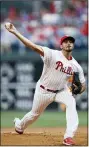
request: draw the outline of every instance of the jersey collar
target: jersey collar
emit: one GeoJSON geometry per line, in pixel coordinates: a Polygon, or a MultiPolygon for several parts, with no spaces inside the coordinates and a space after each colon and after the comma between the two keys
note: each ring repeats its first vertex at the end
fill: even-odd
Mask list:
{"type": "Polygon", "coordinates": [[[63,54],[61,50],[61,53],[64,57],[65,58],[68,60],[72,60],[73,57],[71,56],[68,58],[66,58],[63,54]]]}

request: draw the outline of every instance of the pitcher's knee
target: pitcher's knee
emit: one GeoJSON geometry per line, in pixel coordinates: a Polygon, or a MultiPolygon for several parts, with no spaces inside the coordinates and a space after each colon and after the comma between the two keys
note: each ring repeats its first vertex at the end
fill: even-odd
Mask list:
{"type": "Polygon", "coordinates": [[[72,99],[69,101],[68,100],[67,107],[68,107],[72,108],[71,109],[76,107],[76,102],[74,98],[70,98],[72,99]]]}

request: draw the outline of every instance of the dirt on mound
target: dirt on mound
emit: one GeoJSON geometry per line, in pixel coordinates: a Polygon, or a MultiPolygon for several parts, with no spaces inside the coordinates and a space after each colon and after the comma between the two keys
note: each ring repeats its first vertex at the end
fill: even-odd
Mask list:
{"type": "MultiPolygon", "coordinates": [[[[12,128],[5,128],[7,129],[2,129],[1,132],[1,145],[27,145],[31,146],[32,145],[47,146],[51,145],[52,146],[62,146],[63,138],[64,132],[65,134],[65,129],[63,128],[30,128],[26,129],[26,130],[23,135],[22,133],[21,135],[16,133],[14,130],[14,128],[10,129],[12,128]]],[[[80,146],[88,146],[88,140],[87,127],[80,127],[76,133],[75,138],[74,136],[75,145],[80,146]]]]}

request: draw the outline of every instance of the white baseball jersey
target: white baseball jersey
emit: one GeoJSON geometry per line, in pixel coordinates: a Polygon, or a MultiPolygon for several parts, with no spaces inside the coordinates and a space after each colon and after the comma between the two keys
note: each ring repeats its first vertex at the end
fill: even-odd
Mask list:
{"type": "Polygon", "coordinates": [[[54,50],[50,49],[47,47],[42,47],[42,48],[44,51],[44,57],[42,57],[44,63],[43,70],[42,74],[37,84],[38,85],[42,85],[46,88],[48,88],[52,90],[60,90],[66,87],[67,82],[67,78],[69,78],[69,76],[73,75],[74,70],[75,72],[79,72],[79,76],[81,83],[84,83],[85,81],[84,74],[82,68],[78,63],[73,57],[71,58],[73,59],[69,60],[63,55],[62,51],[54,50]]]}

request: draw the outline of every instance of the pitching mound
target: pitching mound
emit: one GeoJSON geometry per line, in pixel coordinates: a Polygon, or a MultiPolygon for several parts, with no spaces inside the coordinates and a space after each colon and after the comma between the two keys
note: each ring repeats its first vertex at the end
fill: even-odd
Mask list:
{"type": "MultiPolygon", "coordinates": [[[[24,132],[25,133],[20,135],[15,132],[14,129],[9,129],[10,128],[6,129],[2,129],[1,134],[1,145],[30,145],[28,146],[33,145],[31,146],[35,145],[39,145],[48,146],[48,145],[55,146],[62,146],[63,137],[65,130],[64,128],[32,128],[28,129],[24,132]]],[[[87,141],[88,143],[87,131],[87,127],[82,127],[80,128],[79,128],[74,138],[74,140],[77,146],[79,145],[79,146],[83,145],[81,146],[86,146],[88,145],[87,141]]]]}

